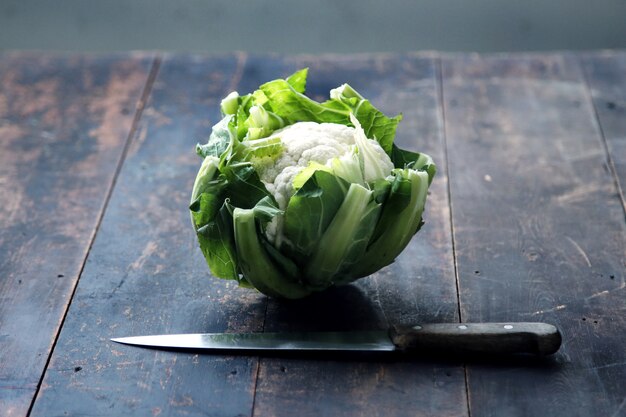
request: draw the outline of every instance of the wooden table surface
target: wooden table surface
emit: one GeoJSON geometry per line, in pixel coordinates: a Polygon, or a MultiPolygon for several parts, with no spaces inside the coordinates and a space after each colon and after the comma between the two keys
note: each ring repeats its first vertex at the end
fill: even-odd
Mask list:
{"type": "Polygon", "coordinates": [[[626,93],[626,51],[581,53],[478,55],[474,54],[334,55],[313,56],[120,54],[116,55],[43,54],[12,52],[0,54],[0,416],[544,416],[626,416],[626,285],[625,281],[626,93]],[[265,81],[284,76],[304,66],[310,67],[309,93],[319,100],[337,85],[347,81],[387,114],[405,113],[396,141],[403,147],[431,154],[440,168],[427,203],[426,224],[394,264],[359,282],[296,302],[280,302],[210,276],[191,227],[187,208],[191,187],[200,163],[193,145],[206,139],[219,115],[219,102],[229,91],[249,92],[265,81]],[[435,358],[307,357],[204,355],[147,350],[113,344],[109,337],[168,332],[243,332],[380,328],[390,323],[475,321],[545,321],[560,327],[564,346],[549,358],[435,358]]]}

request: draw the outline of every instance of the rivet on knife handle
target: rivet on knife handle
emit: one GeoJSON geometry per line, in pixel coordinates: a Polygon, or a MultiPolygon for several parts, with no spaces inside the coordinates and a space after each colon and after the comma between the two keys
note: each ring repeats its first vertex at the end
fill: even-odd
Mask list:
{"type": "Polygon", "coordinates": [[[404,351],[422,350],[431,351],[441,351],[465,353],[488,353],[507,354],[524,353],[542,355],[554,354],[559,349],[561,342],[561,334],[555,326],[544,323],[519,322],[517,323],[450,323],[428,324],[412,326],[392,326],[390,330],[391,340],[398,349],[404,351]]]}

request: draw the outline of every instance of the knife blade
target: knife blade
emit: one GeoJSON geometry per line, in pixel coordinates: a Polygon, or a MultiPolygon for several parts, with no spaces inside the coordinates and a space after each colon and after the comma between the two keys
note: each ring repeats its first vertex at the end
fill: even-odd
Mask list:
{"type": "Polygon", "coordinates": [[[428,351],[466,353],[524,354],[547,355],[555,353],[561,345],[561,334],[555,326],[546,323],[519,322],[515,323],[436,323],[407,326],[392,326],[387,330],[374,330],[339,332],[296,332],[274,333],[218,333],[172,334],[125,337],[110,339],[116,343],[152,348],[205,350],[210,351],[299,351],[395,352],[428,351]]]}

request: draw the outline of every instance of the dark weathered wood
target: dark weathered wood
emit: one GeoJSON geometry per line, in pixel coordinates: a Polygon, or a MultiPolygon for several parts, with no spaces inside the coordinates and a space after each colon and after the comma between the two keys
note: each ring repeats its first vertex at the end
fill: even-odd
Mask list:
{"type": "MultiPolygon", "coordinates": [[[[384,328],[390,323],[409,323],[438,321],[457,322],[457,299],[455,287],[442,135],[442,128],[435,61],[432,57],[411,55],[364,55],[350,56],[298,57],[294,63],[295,67],[310,67],[307,91],[313,97],[322,100],[328,97],[329,90],[347,82],[387,114],[405,113],[399,129],[397,143],[402,147],[431,154],[440,168],[427,204],[426,224],[395,263],[381,271],[350,286],[335,289],[299,302],[269,302],[264,331],[333,330],[384,328]]],[[[350,361],[261,358],[254,416],[330,415],[363,416],[451,415],[460,416],[467,413],[463,367],[458,363],[447,363],[411,361],[379,362],[357,357],[350,361]]]]}
{"type": "Polygon", "coordinates": [[[99,221],[129,134],[133,120],[152,62],[151,57],[139,55],[99,56],[77,56],[7,53],[0,56],[0,415],[25,416],[34,396],[99,221]]]}
{"type": "Polygon", "coordinates": [[[581,57],[582,63],[590,89],[596,112],[610,157],[609,162],[614,170],[620,191],[623,206],[626,212],[626,80],[626,51],[612,52],[586,54],[581,57]]]}
{"type": "MultiPolygon", "coordinates": [[[[610,152],[618,181],[623,187],[624,54],[586,55],[582,61],[590,88],[585,84],[579,59],[569,55],[453,56],[444,58],[442,75],[456,254],[463,321],[543,321],[555,324],[563,331],[563,347],[552,359],[472,360],[465,373],[457,358],[385,360],[369,356],[304,358],[201,355],[145,350],[111,344],[108,337],[165,332],[377,329],[391,323],[458,322],[442,121],[434,55],[384,55],[293,57],[231,55],[225,57],[167,56],[161,68],[86,264],[31,415],[36,416],[79,415],[467,415],[466,376],[472,416],[618,416],[626,413],[626,297],[624,267],[626,226],[618,189],[605,152],[610,152]],[[398,144],[433,155],[440,169],[427,204],[426,224],[394,265],[354,284],[296,302],[278,302],[210,276],[191,228],[186,207],[199,162],[192,145],[205,139],[218,117],[219,100],[232,89],[249,92],[260,83],[303,66],[311,66],[309,90],[319,99],[340,83],[349,82],[387,113],[404,112],[398,144]]],[[[25,415],[102,211],[150,65],[150,60],[94,57],[34,58],[6,55],[0,59],[0,335],[0,414],[25,415]],[[25,343],[12,342],[21,331],[32,337],[25,343]]]]}
{"type": "Polygon", "coordinates": [[[245,56],[204,57],[184,55],[164,58],[147,105],[82,276],[33,411],[32,416],[81,415],[96,414],[134,416],[157,415],[210,415],[221,416],[250,415],[257,364],[256,357],[205,356],[146,350],[114,344],[109,337],[170,332],[261,331],[265,298],[249,290],[237,289],[235,282],[212,279],[199,249],[190,221],[188,209],[191,188],[201,161],[193,149],[196,143],[207,139],[211,126],[219,120],[220,99],[237,86],[245,61],[245,56]]]}
{"type": "Polygon", "coordinates": [[[443,61],[443,91],[449,162],[454,237],[460,289],[462,320],[467,321],[543,321],[557,325],[563,333],[563,347],[552,361],[539,363],[475,364],[468,367],[468,388],[471,416],[611,416],[624,415],[626,390],[626,294],[624,277],[625,227],[621,204],[610,170],[605,169],[607,157],[578,61],[570,55],[490,56],[464,55],[448,57],[443,61]]]}

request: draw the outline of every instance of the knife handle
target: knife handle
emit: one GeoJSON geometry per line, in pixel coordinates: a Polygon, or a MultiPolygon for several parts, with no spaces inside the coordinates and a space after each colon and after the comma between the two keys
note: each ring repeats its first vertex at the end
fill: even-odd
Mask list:
{"type": "Polygon", "coordinates": [[[426,324],[411,326],[391,326],[390,331],[390,337],[395,346],[402,351],[443,351],[461,353],[514,354],[523,353],[542,355],[549,355],[555,353],[560,347],[562,338],[560,332],[555,326],[544,323],[524,322],[510,323],[456,323],[426,324]]]}

